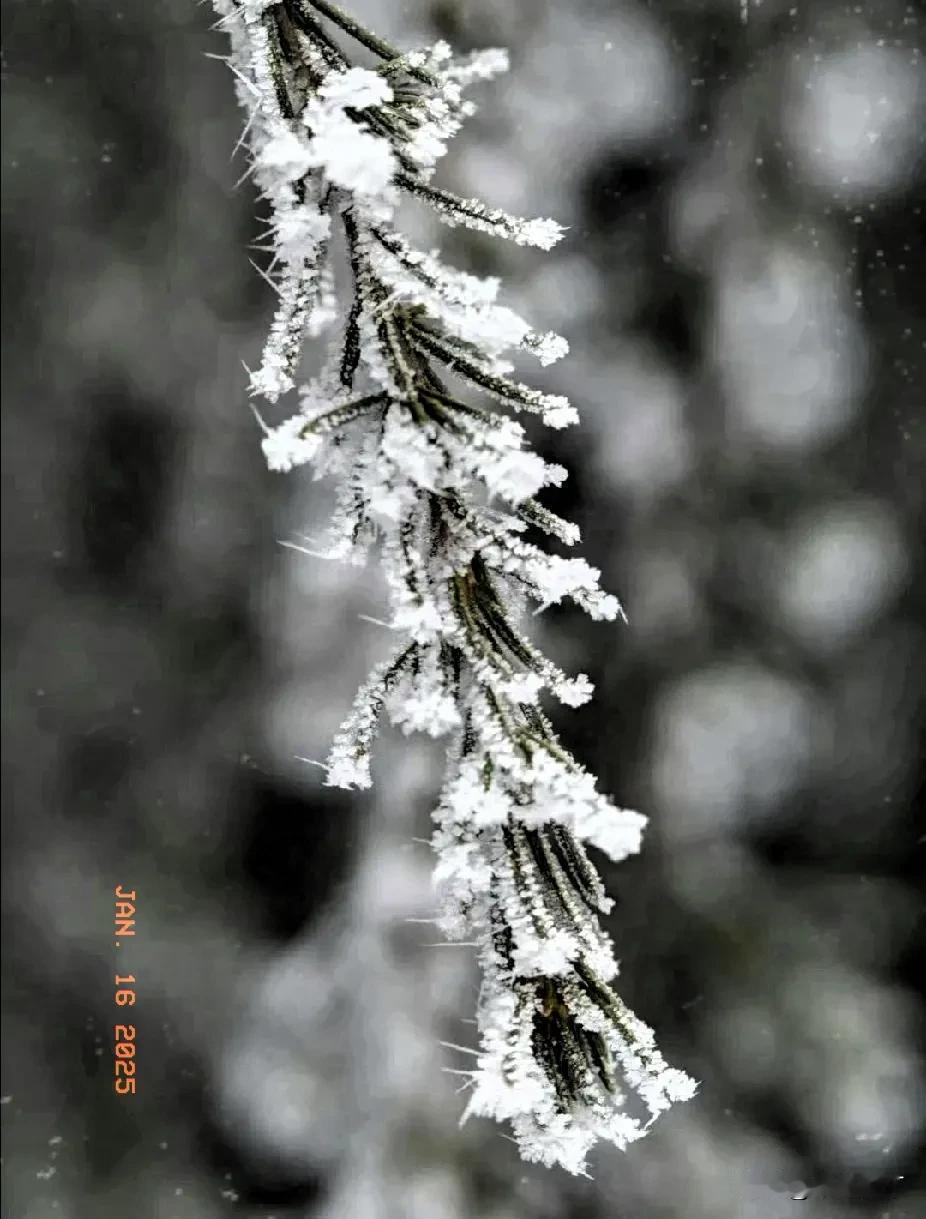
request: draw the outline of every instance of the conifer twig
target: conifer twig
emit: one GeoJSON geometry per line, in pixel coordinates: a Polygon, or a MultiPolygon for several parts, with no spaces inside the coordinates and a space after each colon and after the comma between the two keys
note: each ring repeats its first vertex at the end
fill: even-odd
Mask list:
{"type": "Polygon", "coordinates": [[[611,985],[617,967],[599,918],[611,905],[585,847],[592,844],[617,861],[638,850],[645,818],[614,806],[560,741],[539,703],[545,691],[570,707],[588,701],[593,689],[585,674],[569,677],[542,655],[518,624],[529,602],[541,608],[570,598],[596,619],[615,620],[622,611],[585,560],[551,554],[524,536],[532,529],[574,546],[579,531],[538,502],[537,494],[566,475],[527,447],[522,427],[503,409],[535,411],[552,428],[577,419],[567,400],[513,380],[507,353],[520,348],[547,364],[568,350],[558,335],[540,335],[496,299],[498,283],[449,268],[436,254],[415,250],[395,228],[395,207],[405,190],[446,221],[547,250],[564,232],[552,219],[523,220],[428,184],[435,166],[472,108],[464,89],[507,68],[506,55],[494,49],[458,60],[444,43],[404,54],[328,0],[213,0],[231,40],[235,87],[246,112],[254,178],[271,211],[271,281],[280,299],[250,392],[272,404],[295,389],[305,341],[339,327],[322,374],[299,387],[299,411],[266,433],[262,445],[270,467],[282,471],[308,463],[337,481],[336,503],[327,547],[311,553],[360,562],[376,547],[390,593],[395,652],[370,675],[336,737],[325,768],[328,784],[356,789],[371,784],[371,755],[380,719],[450,740],[446,778],[433,817],[440,927],[452,942],[476,946],[483,977],[477,1015],[479,1045],[473,1072],[464,1072],[471,1094],[465,1112],[508,1121],[524,1157],[583,1173],[588,1150],[600,1138],[622,1147],[644,1134],[658,1113],[693,1094],[695,1083],[661,1059],[651,1031],[625,1007],[611,985]],[[335,293],[331,256],[339,234],[347,253],[353,288],[346,304],[335,293]],[[374,69],[352,64],[353,43],[377,58],[374,69]],[[459,393],[443,384],[444,369],[465,386],[459,393]],[[494,408],[465,400],[467,390],[494,401],[494,408]],[[635,1092],[646,1118],[626,1103],[635,1092]]]}

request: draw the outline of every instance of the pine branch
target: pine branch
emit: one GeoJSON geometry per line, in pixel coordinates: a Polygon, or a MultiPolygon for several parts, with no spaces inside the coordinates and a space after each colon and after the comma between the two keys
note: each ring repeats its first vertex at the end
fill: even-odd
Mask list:
{"type": "Polygon", "coordinates": [[[610,985],[617,970],[610,941],[598,919],[611,905],[585,847],[593,844],[617,861],[638,850],[645,818],[614,806],[560,741],[540,702],[545,692],[571,707],[587,701],[593,690],[586,676],[569,677],[544,656],[522,628],[523,610],[571,598],[595,618],[613,620],[622,612],[585,560],[551,554],[523,536],[531,528],[574,546],[579,531],[538,502],[542,488],[562,482],[566,472],[533,453],[510,411],[533,410],[552,428],[576,421],[568,401],[512,379],[508,353],[519,348],[547,363],[566,353],[565,340],[538,333],[496,300],[498,283],[445,267],[439,256],[414,250],[394,226],[400,191],[411,193],[445,221],[548,250],[563,233],[553,220],[523,220],[428,184],[429,176],[472,107],[461,99],[464,87],[505,70],[507,59],[497,50],[455,60],[446,44],[404,54],[327,0],[213,0],[231,37],[236,87],[248,114],[254,177],[270,208],[273,261],[266,275],[281,298],[251,391],[273,403],[293,389],[305,341],[342,322],[320,376],[301,387],[298,413],[267,431],[262,445],[270,467],[282,471],[308,463],[338,483],[327,556],[361,562],[375,543],[389,591],[397,648],[366,682],[332,746],[326,782],[349,788],[368,788],[378,722],[451,739],[448,768],[433,817],[440,923],[449,938],[477,944],[484,978],[477,1014],[480,1040],[467,1111],[509,1122],[524,1157],[582,1172],[589,1149],[598,1138],[626,1147],[670,1103],[690,1097],[695,1084],[661,1060],[651,1032],[625,1007],[610,985]],[[353,284],[347,303],[333,295],[332,250],[341,231],[353,284]],[[375,70],[353,65],[347,42],[358,44],[378,60],[375,70]],[[629,1110],[628,1095],[635,1092],[651,1116],[645,1122],[629,1110]],[[466,400],[467,387],[494,400],[491,410],[466,400]],[[443,384],[443,368],[465,384],[459,393],[443,384]]]}

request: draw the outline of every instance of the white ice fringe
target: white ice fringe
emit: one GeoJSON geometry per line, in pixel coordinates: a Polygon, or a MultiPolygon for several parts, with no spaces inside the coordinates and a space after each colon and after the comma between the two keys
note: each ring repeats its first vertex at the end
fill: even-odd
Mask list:
{"type": "Polygon", "coordinates": [[[236,89],[247,116],[252,175],[269,208],[270,276],[280,298],[260,366],[251,376],[250,392],[273,403],[294,388],[306,338],[319,336],[335,319],[334,254],[345,251],[353,288],[341,308],[342,338],[330,347],[323,374],[301,389],[299,410],[264,433],[263,448],[270,468],[283,472],[305,464],[337,481],[337,503],[322,555],[361,563],[376,542],[391,601],[392,658],[374,669],[333,743],[327,766],[327,784],[360,790],[371,786],[371,751],[383,715],[404,731],[451,738],[447,775],[434,814],[435,879],[442,927],[450,937],[477,941],[484,978],[478,1005],[479,1048],[466,1112],[508,1121],[524,1158],[584,1173],[587,1154],[598,1139],[625,1147],[673,1102],[690,1098],[696,1085],[659,1056],[651,1030],[625,1008],[611,986],[617,971],[611,941],[598,920],[611,906],[585,845],[619,860],[639,850],[645,818],[615,806],[560,742],[540,703],[546,693],[570,707],[589,700],[593,687],[584,673],[569,678],[538,651],[520,625],[525,612],[571,599],[594,618],[612,621],[623,613],[585,559],[552,554],[524,536],[531,529],[572,547],[579,531],[537,502],[536,495],[566,478],[564,469],[541,460],[507,411],[533,413],[553,429],[577,421],[569,401],[514,379],[510,353],[521,350],[545,365],[567,354],[565,339],[537,332],[497,299],[499,282],[447,267],[436,252],[416,251],[395,228],[395,207],[404,191],[443,220],[547,251],[564,235],[555,220],[518,218],[430,185],[434,168],[473,107],[462,90],[507,69],[507,54],[494,49],[456,60],[446,43],[403,54],[326,0],[213,0],[231,40],[236,89]],[[376,61],[373,68],[353,65],[346,50],[357,43],[376,61]]]}

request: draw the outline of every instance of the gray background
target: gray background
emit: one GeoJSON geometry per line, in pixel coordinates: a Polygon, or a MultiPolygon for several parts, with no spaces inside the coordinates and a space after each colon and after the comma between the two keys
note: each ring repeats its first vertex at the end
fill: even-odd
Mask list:
{"type": "Polygon", "coordinates": [[[576,401],[582,428],[535,439],[571,476],[549,503],[582,523],[586,554],[629,610],[626,629],[555,611],[536,621],[544,647],[597,681],[597,702],[556,721],[609,793],[652,817],[645,854],[609,872],[623,996],[658,1033],[666,1056],[702,1081],[700,1094],[624,1155],[600,1148],[587,1181],[525,1165],[491,1122],[455,1125],[462,1105],[440,1038],[471,1043],[475,978],[467,950],[432,947],[425,845],[440,752],[385,734],[372,796],[332,793],[296,755],[319,758],[381,642],[382,589],[374,575],[331,568],[275,544],[323,525],[327,488],[264,470],[240,361],[254,365],[273,305],[246,249],[262,228],[235,144],[242,122],[206,4],[8,3],[3,7],[4,789],[4,1214],[14,1219],[210,1219],[225,1215],[335,1219],[843,1219],[918,1219],[926,1214],[922,1021],[922,784],[924,269],[922,7],[885,0],[852,6],[823,0],[735,0],[363,0],[354,10],[403,46],[445,35],[458,47],[510,45],[513,72],[479,91],[480,113],[460,138],[438,181],[526,214],[556,215],[571,231],[550,256],[408,223],[460,265],[505,276],[509,303],[570,337],[572,356],[537,379],[576,401]],[[113,968],[138,976],[139,1095],[112,1095],[113,968]],[[112,935],[114,885],[139,891],[138,936],[116,953],[112,935]]]}

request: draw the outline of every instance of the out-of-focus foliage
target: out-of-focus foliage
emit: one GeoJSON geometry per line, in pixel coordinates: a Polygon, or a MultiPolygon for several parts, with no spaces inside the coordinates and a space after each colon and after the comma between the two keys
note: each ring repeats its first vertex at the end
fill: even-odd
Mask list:
{"type": "Polygon", "coordinates": [[[380,587],[277,548],[273,538],[316,526],[324,495],[309,487],[293,502],[264,470],[237,360],[255,358],[274,302],[241,253],[256,236],[253,197],[230,156],[240,123],[207,8],[191,4],[9,3],[4,12],[4,869],[5,961],[3,1091],[5,1202],[16,1217],[302,1215],[341,1219],[539,1219],[546,1217],[916,1219],[926,1208],[921,1165],[926,1124],[915,953],[921,932],[922,780],[924,271],[922,14],[914,4],[699,0],[357,1],[357,14],[403,45],[445,34],[457,46],[510,45],[514,62],[447,165],[446,184],[517,212],[552,214],[571,226],[568,240],[549,258],[440,234],[451,259],[514,282],[511,305],[569,336],[574,354],[547,376],[550,392],[568,392],[584,418],[575,434],[535,437],[571,474],[550,505],[582,520],[588,556],[628,605],[630,628],[585,625],[578,614],[552,613],[543,645],[597,681],[596,710],[559,715],[558,725],[603,783],[652,817],[647,852],[610,878],[623,992],[675,1060],[702,1081],[701,1094],[626,1154],[599,1154],[586,1182],[526,1166],[487,1122],[455,1128],[462,1101],[438,1039],[467,1043],[474,981],[465,949],[429,948],[429,855],[420,844],[440,759],[398,740],[380,753],[378,803],[333,796],[295,755],[319,757],[369,663],[381,654],[380,587]],[[112,886],[138,888],[140,1094],[126,1103],[111,1095],[112,886]]]}

